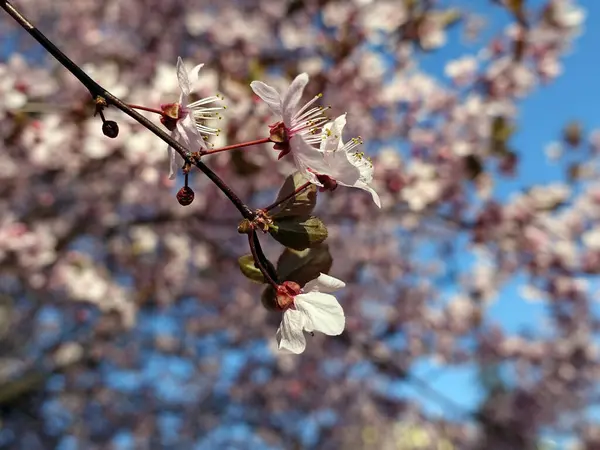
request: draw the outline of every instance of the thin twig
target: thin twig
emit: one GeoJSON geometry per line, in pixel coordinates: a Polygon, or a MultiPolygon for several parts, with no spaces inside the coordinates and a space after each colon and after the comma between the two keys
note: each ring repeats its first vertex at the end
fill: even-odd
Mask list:
{"type": "Polygon", "coordinates": [[[256,213],[247,206],[218,175],[202,162],[193,157],[190,151],[145,117],[140,114],[118,98],[109,92],[87,75],[80,67],[69,58],[42,33],[36,28],[7,0],[0,0],[0,6],[47,51],[62,65],[74,75],[88,90],[94,100],[104,99],[108,105],[113,105],[145,127],[168,144],[188,163],[196,166],[224,193],[246,219],[251,220],[255,219],[256,213]]]}
{"type": "Polygon", "coordinates": [[[252,229],[248,234],[249,245],[256,266],[261,272],[265,278],[266,281],[276,290],[278,286],[276,274],[271,273],[267,259],[262,251],[258,237],[256,234],[256,230],[252,229]],[[264,262],[267,261],[267,264],[264,262]]]}

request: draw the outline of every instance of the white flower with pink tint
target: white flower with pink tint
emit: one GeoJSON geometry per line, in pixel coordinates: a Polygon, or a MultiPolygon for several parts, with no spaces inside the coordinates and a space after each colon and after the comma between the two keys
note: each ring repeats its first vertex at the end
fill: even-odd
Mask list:
{"type": "MultiPolygon", "coordinates": [[[[220,118],[218,111],[225,109],[225,106],[205,106],[222,99],[218,96],[210,96],[188,104],[188,98],[191,94],[193,85],[197,82],[200,69],[204,64],[197,65],[188,72],[180,56],[178,57],[177,66],[177,73],[178,81],[181,92],[178,103],[165,104],[161,106],[163,113],[161,121],[165,127],[171,131],[171,136],[176,140],[193,152],[198,148],[207,148],[203,136],[217,135],[221,130],[206,125],[206,121],[220,118]]],[[[173,179],[178,168],[183,162],[177,163],[176,153],[169,145],[168,150],[168,156],[170,164],[169,178],[173,179]]]]}
{"type": "Polygon", "coordinates": [[[314,106],[315,102],[321,98],[320,94],[314,97],[302,106],[299,105],[305,87],[309,80],[307,73],[302,73],[295,78],[286,92],[282,94],[276,89],[260,81],[253,81],[250,85],[255,94],[265,101],[273,113],[278,117],[279,121],[270,126],[271,132],[271,138],[276,144],[274,148],[281,151],[279,159],[290,153],[299,171],[303,173],[309,181],[317,185],[323,186],[315,174],[328,174],[328,168],[320,152],[311,145],[320,143],[322,126],[329,120],[324,114],[325,108],[321,106],[314,106]]]}
{"type": "Polygon", "coordinates": [[[345,327],[345,318],[343,310],[336,298],[330,294],[344,287],[345,283],[331,276],[321,273],[318,278],[311,281],[301,289],[295,282],[285,282],[277,291],[277,305],[284,310],[281,324],[276,333],[276,338],[279,349],[299,354],[305,350],[306,342],[304,331],[309,332],[317,331],[331,336],[340,335],[345,327]]]}
{"type": "Polygon", "coordinates": [[[375,190],[370,186],[373,178],[373,165],[371,159],[362,152],[358,152],[357,148],[362,142],[360,138],[354,138],[343,144],[342,137],[342,131],[346,123],[346,114],[343,114],[331,122],[325,125],[323,129],[323,135],[320,149],[329,168],[328,176],[336,181],[337,184],[349,187],[355,187],[366,191],[370,193],[376,205],[381,208],[381,204],[379,196],[375,190]]]}

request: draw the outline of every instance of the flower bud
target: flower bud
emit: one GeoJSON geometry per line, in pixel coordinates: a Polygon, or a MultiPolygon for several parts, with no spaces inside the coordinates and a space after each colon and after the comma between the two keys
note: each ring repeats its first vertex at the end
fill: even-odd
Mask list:
{"type": "Polygon", "coordinates": [[[190,205],[193,201],[195,196],[194,192],[190,187],[186,186],[183,186],[178,192],[176,196],[178,201],[182,206],[186,206],[190,205]]]}
{"type": "Polygon", "coordinates": [[[110,138],[115,138],[118,136],[119,130],[118,124],[115,121],[109,120],[103,122],[102,126],[102,130],[104,135],[110,138]]]}
{"type": "Polygon", "coordinates": [[[238,233],[243,234],[249,234],[249,233],[252,229],[252,224],[248,219],[244,219],[239,223],[238,228],[238,233]]]}

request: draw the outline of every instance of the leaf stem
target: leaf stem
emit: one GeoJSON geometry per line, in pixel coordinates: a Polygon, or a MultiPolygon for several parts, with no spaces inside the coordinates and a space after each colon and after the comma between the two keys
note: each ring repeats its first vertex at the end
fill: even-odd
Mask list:
{"type": "Polygon", "coordinates": [[[262,209],[265,213],[284,203],[290,199],[301,193],[311,185],[311,182],[306,182],[306,183],[300,186],[294,191],[280,200],[277,200],[273,203],[262,209]]]}
{"type": "Polygon", "coordinates": [[[192,158],[192,153],[168,134],[101,86],[90,77],[75,63],[69,58],[41,32],[36,28],[7,0],[0,0],[0,6],[47,51],[62,65],[78,79],[88,90],[95,101],[99,97],[105,100],[108,105],[113,105],[142,125],[172,147],[185,161],[198,167],[228,198],[236,207],[244,218],[252,221],[257,214],[245,204],[220,177],[207,166],[196,158],[192,158]]]}

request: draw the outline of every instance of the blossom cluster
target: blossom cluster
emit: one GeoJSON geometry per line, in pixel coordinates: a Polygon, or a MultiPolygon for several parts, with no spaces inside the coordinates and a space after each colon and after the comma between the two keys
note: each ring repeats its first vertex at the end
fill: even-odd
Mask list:
{"type": "MultiPolygon", "coordinates": [[[[569,71],[567,55],[581,29],[585,14],[573,0],[533,2],[494,1],[488,24],[468,10],[441,9],[454,3],[375,0],[199,2],[164,0],[148,8],[143,2],[14,0],[84,71],[118,97],[132,103],[156,106],[165,127],[252,205],[265,205],[285,176],[277,205],[258,217],[254,232],[266,231],[275,239],[262,242],[269,257],[285,247],[274,268],[262,267],[282,290],[278,293],[248,254],[239,259],[238,214],[209,178],[188,173],[195,196],[189,208],[176,203],[166,161],[174,175],[185,164],[176,151],[169,154],[147,129],[107,108],[106,115],[119,121],[119,139],[107,139],[89,112],[89,94],[65,70],[14,54],[0,65],[1,131],[5,145],[0,166],[0,336],[5,352],[0,363],[1,388],[9,371],[21,376],[26,362],[39,353],[53,355],[48,340],[76,343],[83,358],[49,380],[39,421],[3,415],[3,438],[28,448],[55,436],[62,446],[126,445],[217,448],[240,444],[220,441],[213,429],[221,422],[229,432],[232,418],[283,447],[297,439],[308,447],[402,446],[402,425],[421,430],[418,445],[464,448],[525,448],[539,432],[559,426],[576,436],[582,447],[598,445],[598,424],[580,414],[591,403],[598,373],[596,276],[600,271],[597,169],[599,133],[585,130],[551,150],[557,167],[568,166],[561,184],[537,184],[525,192],[504,196],[523,175],[520,158],[535,159],[542,152],[534,145],[518,149],[517,133],[527,133],[527,116],[520,115],[522,100],[569,71]],[[445,415],[456,418],[461,406],[449,404],[417,381],[423,362],[439,366],[440,373],[475,365],[519,374],[484,402],[479,413],[450,422],[427,414],[421,403],[439,402],[445,415]],[[299,72],[311,77],[306,92],[323,92],[322,100],[346,112],[355,139],[335,141],[346,116],[338,114],[301,135],[311,152],[285,127],[282,102],[299,72]],[[463,24],[471,46],[446,65],[445,78],[428,72],[419,64],[422,56],[456,37],[463,24]],[[189,60],[204,61],[200,83],[175,104],[174,56],[183,51],[189,60]],[[506,327],[498,318],[498,309],[513,306],[523,298],[542,319],[538,324],[530,314],[513,314],[520,327],[506,327]],[[251,81],[260,79],[278,88],[279,108],[252,96],[251,81]],[[313,197],[341,183],[377,192],[382,210],[374,215],[373,197],[347,188],[320,195],[315,211],[327,228],[312,215],[313,197]],[[358,162],[361,151],[323,152],[362,141],[374,164],[371,181],[358,162]],[[277,313],[256,306],[257,292],[242,279],[243,275],[266,286],[263,303],[277,313]],[[398,385],[412,384],[428,401],[410,400],[398,394],[398,385]],[[334,296],[327,272],[349,283],[338,303],[334,296]],[[267,135],[252,149],[213,152],[267,135]],[[484,23],[494,37],[488,42],[475,36],[484,23]],[[339,338],[308,337],[307,332],[339,333],[339,338]],[[299,351],[310,341],[302,358],[275,349],[299,351]],[[303,430],[320,429],[317,444],[303,430]],[[308,182],[310,186],[290,200],[284,199],[308,182]],[[493,25],[499,16],[511,23],[504,28],[493,25]],[[228,110],[219,106],[223,94],[228,110]]],[[[3,30],[16,35],[24,52],[32,50],[30,36],[12,28],[8,19],[3,30]]],[[[561,118],[567,108],[556,107],[552,113],[561,118]]],[[[437,375],[423,380],[435,387],[437,375]]]]}
{"type": "MultiPolygon", "coordinates": [[[[359,188],[370,193],[375,204],[381,208],[380,197],[370,185],[373,177],[373,164],[370,158],[357,149],[362,143],[361,138],[354,138],[344,143],[341,135],[346,124],[346,113],[331,121],[325,114],[327,108],[317,104],[322,95],[316,95],[302,106],[301,102],[304,90],[309,81],[309,76],[303,72],[294,79],[284,94],[262,81],[253,81],[250,85],[255,94],[266,103],[277,121],[269,126],[269,138],[264,141],[274,143],[273,148],[279,152],[278,159],[291,156],[300,179],[308,182],[284,200],[295,202],[299,193],[311,184],[325,191],[334,191],[338,185],[359,188]]],[[[343,282],[331,276],[321,273],[302,288],[293,281],[276,282],[264,268],[264,262],[253,252],[251,262],[275,288],[277,309],[283,312],[283,320],[276,334],[279,348],[295,353],[303,353],[306,344],[303,332],[319,331],[329,335],[338,335],[343,332],[345,323],[343,310],[337,300],[330,293],[344,286],[343,282]]],[[[218,95],[187,102],[203,64],[198,65],[187,72],[182,59],[177,60],[177,77],[181,93],[178,102],[161,105],[161,123],[170,130],[173,138],[189,149],[200,149],[199,156],[220,152],[228,148],[208,150],[205,139],[218,134],[219,130],[207,125],[207,121],[218,118],[225,106],[212,106],[219,99],[218,95]]],[[[178,159],[173,148],[168,146],[169,178],[174,179],[178,166],[183,165],[187,184],[178,194],[178,201],[185,206],[193,201],[193,192],[187,186],[189,166],[178,159]]],[[[253,230],[258,226],[268,231],[273,220],[267,213],[271,206],[262,212],[261,217],[248,225],[248,231],[253,230]]],[[[310,244],[301,248],[288,244],[299,251],[314,244],[320,244],[324,239],[313,239],[309,236],[310,244]]],[[[241,148],[245,144],[235,144],[232,148],[241,148]]],[[[283,233],[278,233],[282,243],[283,233]]]]}

